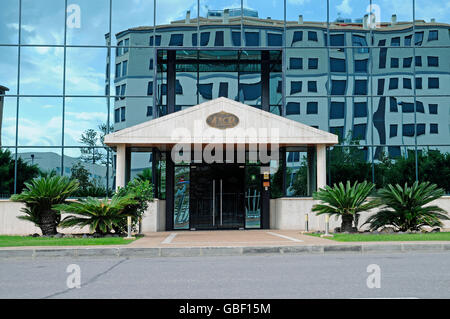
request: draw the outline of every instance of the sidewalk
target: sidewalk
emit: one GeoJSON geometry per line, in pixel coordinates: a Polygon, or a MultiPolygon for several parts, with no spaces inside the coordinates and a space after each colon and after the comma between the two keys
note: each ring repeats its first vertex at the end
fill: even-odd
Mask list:
{"type": "Polygon", "coordinates": [[[244,247],[267,246],[283,246],[306,245],[339,245],[339,243],[331,240],[301,234],[299,230],[233,230],[229,231],[226,230],[222,231],[178,231],[168,232],[148,233],[142,238],[126,246],[137,247],[141,248],[154,247],[176,247],[180,248],[185,247],[244,247]]]}
{"type": "Polygon", "coordinates": [[[312,253],[316,254],[335,253],[392,253],[420,251],[425,252],[450,252],[450,242],[429,241],[425,242],[352,242],[345,243],[302,234],[297,230],[238,230],[234,231],[180,231],[148,233],[143,237],[127,245],[109,246],[69,246],[59,247],[55,246],[35,247],[8,247],[0,248],[0,259],[5,258],[76,257],[180,257],[219,256],[236,256],[258,254],[287,254],[312,253]]]}

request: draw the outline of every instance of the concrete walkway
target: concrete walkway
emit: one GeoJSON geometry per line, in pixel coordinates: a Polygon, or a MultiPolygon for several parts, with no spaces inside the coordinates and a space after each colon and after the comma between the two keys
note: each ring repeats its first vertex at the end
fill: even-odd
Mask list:
{"type": "Polygon", "coordinates": [[[186,247],[239,247],[276,246],[316,245],[339,245],[340,243],[331,240],[302,234],[297,230],[233,230],[229,231],[180,231],[166,232],[148,233],[142,238],[135,241],[126,247],[144,248],[157,247],[175,247],[179,248],[186,247]]]}

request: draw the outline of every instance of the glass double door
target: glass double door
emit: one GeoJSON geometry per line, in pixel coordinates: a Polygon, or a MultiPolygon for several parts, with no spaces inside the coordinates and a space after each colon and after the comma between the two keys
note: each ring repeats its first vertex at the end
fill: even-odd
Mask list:
{"type": "Polygon", "coordinates": [[[190,215],[190,228],[198,230],[203,229],[235,229],[244,228],[245,224],[245,195],[244,191],[245,179],[245,167],[233,164],[212,164],[204,165],[191,166],[190,215]]]}

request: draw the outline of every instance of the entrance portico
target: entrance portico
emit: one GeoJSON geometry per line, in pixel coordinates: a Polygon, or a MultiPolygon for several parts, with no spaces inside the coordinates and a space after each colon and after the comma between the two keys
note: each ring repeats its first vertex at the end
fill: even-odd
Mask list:
{"type": "Polygon", "coordinates": [[[116,148],[116,187],[123,187],[130,177],[130,150],[141,149],[152,149],[152,178],[158,194],[160,186],[157,176],[157,160],[166,161],[163,168],[165,175],[165,229],[220,229],[261,228],[265,229],[270,227],[270,191],[275,169],[286,169],[285,161],[286,151],[293,150],[303,150],[307,156],[307,177],[304,185],[310,196],[313,191],[326,185],[326,147],[338,143],[338,136],[226,98],[219,98],[178,112],[109,134],[105,138],[105,144],[116,148]]]}

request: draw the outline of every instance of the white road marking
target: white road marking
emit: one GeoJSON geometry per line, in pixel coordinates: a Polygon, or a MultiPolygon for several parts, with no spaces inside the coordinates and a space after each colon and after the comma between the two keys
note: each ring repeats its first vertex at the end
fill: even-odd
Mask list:
{"type": "Polygon", "coordinates": [[[175,237],[176,237],[177,233],[171,233],[169,236],[164,239],[164,241],[162,241],[162,244],[170,244],[175,237]]]}
{"type": "Polygon", "coordinates": [[[290,240],[296,242],[303,242],[303,240],[301,240],[291,237],[279,234],[272,232],[267,232],[267,234],[268,234],[279,237],[290,240]]]}

